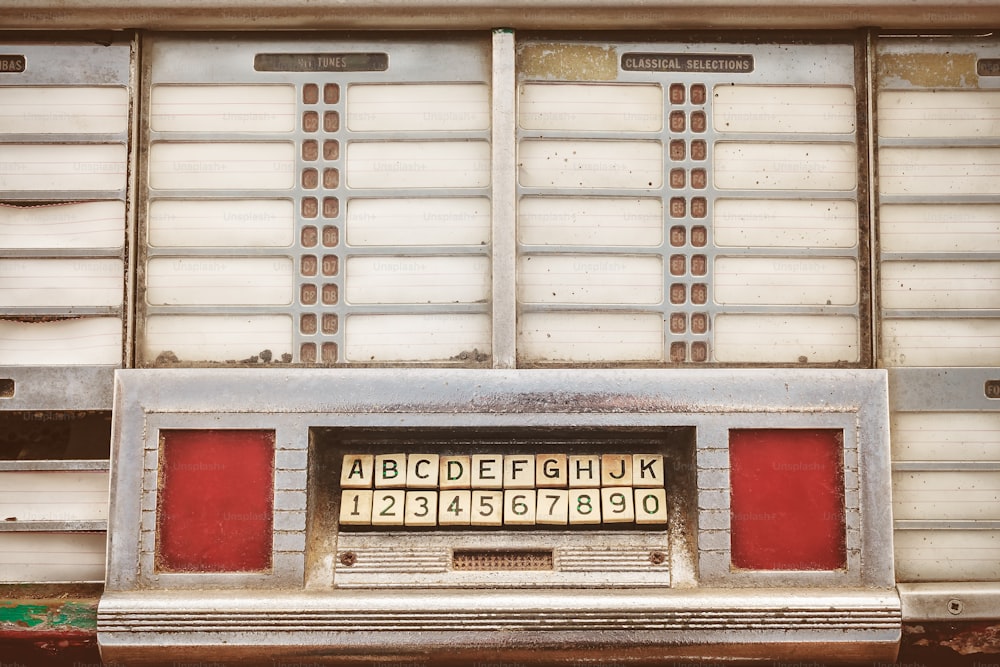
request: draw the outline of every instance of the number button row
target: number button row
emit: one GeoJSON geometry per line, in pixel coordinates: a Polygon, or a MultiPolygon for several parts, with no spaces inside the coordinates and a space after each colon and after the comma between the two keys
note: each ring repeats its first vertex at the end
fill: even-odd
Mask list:
{"type": "Polygon", "coordinates": [[[617,524],[661,525],[667,523],[667,502],[665,488],[604,487],[591,489],[570,489],[446,490],[437,491],[348,489],[341,492],[340,525],[385,527],[398,526],[511,526],[617,524]]]}

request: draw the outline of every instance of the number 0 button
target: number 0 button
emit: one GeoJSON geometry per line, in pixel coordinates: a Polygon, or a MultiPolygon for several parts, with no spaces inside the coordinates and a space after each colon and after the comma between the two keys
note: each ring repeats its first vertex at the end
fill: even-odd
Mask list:
{"type": "Polygon", "coordinates": [[[635,519],[637,524],[666,524],[668,520],[667,515],[667,502],[665,490],[661,488],[643,489],[636,488],[635,492],[635,519]]]}

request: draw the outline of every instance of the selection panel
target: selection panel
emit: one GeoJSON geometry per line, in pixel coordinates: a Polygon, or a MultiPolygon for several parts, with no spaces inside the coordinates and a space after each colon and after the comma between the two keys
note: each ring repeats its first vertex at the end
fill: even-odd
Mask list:
{"type": "Polygon", "coordinates": [[[396,364],[485,365],[491,357],[491,148],[490,40],[481,36],[449,39],[214,40],[156,37],[150,40],[146,95],[149,111],[143,139],[148,148],[140,229],[142,253],[137,350],[141,366],[290,364],[305,365],[396,364]]]}
{"type": "Polygon", "coordinates": [[[12,384],[7,409],[39,409],[110,408],[112,369],[128,364],[126,334],[129,324],[129,263],[127,241],[131,236],[128,207],[132,115],[132,43],[125,38],[107,45],[90,43],[2,44],[4,67],[0,71],[0,356],[0,375],[12,384]],[[56,371],[64,377],[57,391],[45,384],[44,373],[56,371]]]}
{"type": "Polygon", "coordinates": [[[857,86],[854,44],[677,43],[552,41],[539,38],[519,41],[517,55],[518,187],[517,245],[518,355],[522,364],[741,364],[799,365],[864,364],[868,358],[866,287],[866,204],[860,175],[865,173],[864,128],[859,116],[865,86],[857,86]]]}

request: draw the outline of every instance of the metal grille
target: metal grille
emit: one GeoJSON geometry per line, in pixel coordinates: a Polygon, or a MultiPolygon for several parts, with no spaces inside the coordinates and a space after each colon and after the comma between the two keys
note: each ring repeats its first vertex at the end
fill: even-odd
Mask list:
{"type": "Polygon", "coordinates": [[[496,571],[525,570],[552,570],[554,566],[553,555],[551,551],[485,551],[470,550],[453,552],[452,569],[457,570],[496,571]]]}

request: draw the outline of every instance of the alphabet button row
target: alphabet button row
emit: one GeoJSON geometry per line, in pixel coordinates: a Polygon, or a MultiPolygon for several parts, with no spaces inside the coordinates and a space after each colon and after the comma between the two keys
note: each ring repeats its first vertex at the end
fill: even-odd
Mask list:
{"type": "Polygon", "coordinates": [[[497,454],[451,455],[399,453],[395,454],[344,454],[340,483],[342,489],[509,489],[629,487],[663,488],[665,484],[663,455],[654,454],[567,455],[562,453],[501,455],[497,454]]]}
{"type": "Polygon", "coordinates": [[[436,526],[513,526],[615,524],[662,525],[667,523],[667,501],[665,488],[604,487],[589,489],[540,489],[411,491],[391,489],[351,489],[342,491],[339,518],[340,525],[385,527],[398,526],[431,527],[436,526]]]}

